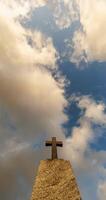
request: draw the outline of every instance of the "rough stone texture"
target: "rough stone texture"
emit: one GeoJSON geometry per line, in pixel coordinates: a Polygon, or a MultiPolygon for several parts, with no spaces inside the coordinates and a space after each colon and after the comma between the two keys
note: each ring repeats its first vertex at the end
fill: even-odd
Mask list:
{"type": "Polygon", "coordinates": [[[67,161],[60,159],[56,159],[54,160],[42,160],[39,167],[38,172],[35,183],[33,189],[31,200],[81,200],[81,199],[77,184],[76,183],[75,176],[74,176],[72,168],[69,161],[67,161]]]}

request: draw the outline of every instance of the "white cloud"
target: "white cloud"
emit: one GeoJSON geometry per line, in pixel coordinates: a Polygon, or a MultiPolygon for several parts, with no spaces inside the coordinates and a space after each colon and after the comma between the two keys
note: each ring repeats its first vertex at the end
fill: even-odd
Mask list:
{"type": "Polygon", "coordinates": [[[106,182],[104,181],[103,181],[99,183],[98,188],[98,194],[99,200],[105,200],[106,198],[106,182]]]}
{"type": "Polygon", "coordinates": [[[1,96],[0,99],[8,108],[13,114],[14,117],[17,116],[19,122],[26,124],[25,126],[30,128],[34,126],[35,131],[39,133],[40,132],[48,132],[53,134],[53,132],[57,132],[59,134],[60,130],[59,129],[59,124],[61,124],[66,118],[63,112],[63,109],[66,104],[66,102],[63,96],[63,90],[59,89],[56,83],[50,74],[42,70],[36,70],[32,72],[23,70],[25,71],[23,72],[11,73],[3,75],[2,74],[0,78],[1,82],[0,91],[1,96]]]}
{"type": "Polygon", "coordinates": [[[8,13],[7,14],[11,16],[12,14],[12,17],[17,18],[17,17],[20,18],[20,17],[23,18],[29,17],[31,15],[29,15],[35,8],[43,6],[47,3],[47,0],[25,0],[27,1],[23,0],[1,0],[0,2],[0,6],[1,10],[4,9],[6,9],[4,10],[8,13]]]}
{"type": "Polygon", "coordinates": [[[9,153],[5,152],[5,156],[1,157],[0,158],[0,198],[4,200],[9,199],[17,199],[17,197],[21,199],[25,199],[23,198],[29,199],[32,187],[31,189],[32,182],[34,181],[33,179],[35,175],[35,170],[37,169],[37,165],[39,161],[39,158],[42,158],[42,155],[44,156],[44,152],[41,156],[41,152],[38,150],[35,151],[33,150],[24,143],[21,143],[19,144],[15,142],[16,143],[12,144],[11,151],[13,151],[9,153]],[[17,148],[15,146],[16,144],[17,148]],[[14,154],[13,152],[14,150],[14,154]],[[36,159],[36,163],[35,161],[36,159]]]}
{"type": "Polygon", "coordinates": [[[81,24],[80,29],[76,30],[74,33],[73,38],[69,39],[68,44],[68,46],[71,42],[71,46],[70,53],[68,53],[69,58],[71,62],[76,63],[77,65],[81,62],[99,61],[101,62],[106,61],[106,29],[105,25],[106,21],[106,1],[104,0],[77,0],[73,1],[67,0],[57,0],[59,1],[53,0],[55,1],[47,1],[46,4],[49,7],[53,14],[56,25],[61,29],[68,28],[72,25],[73,22],[77,22],[77,23],[81,24]]]}
{"type": "Polygon", "coordinates": [[[52,76],[45,68],[56,69],[57,65],[56,64],[57,57],[57,53],[53,45],[51,38],[46,38],[39,32],[35,32],[33,33],[23,28],[20,23],[16,21],[12,18],[7,19],[7,15],[6,17],[4,11],[0,13],[0,27],[1,25],[0,33],[0,64],[0,101],[4,103],[14,115],[19,116],[19,121],[30,123],[33,128],[32,124],[34,124],[34,127],[37,132],[42,132],[46,131],[51,132],[60,132],[58,124],[61,124],[66,118],[63,112],[64,107],[66,103],[63,94],[63,89],[61,89],[55,81],[52,76]],[[29,43],[30,40],[31,46],[29,43]]]}
{"type": "Polygon", "coordinates": [[[0,68],[7,68],[8,65],[9,71],[13,66],[14,68],[19,67],[19,68],[30,67],[36,65],[42,65],[47,66],[51,68],[55,68],[56,67],[56,63],[57,53],[53,45],[51,38],[47,38],[41,34],[42,33],[36,31],[32,33],[31,32],[26,30],[21,26],[19,22],[15,22],[15,20],[13,20],[13,18],[6,16],[5,12],[1,10],[0,17],[0,28],[1,26],[0,35],[0,68]],[[32,46],[28,44],[28,40],[31,42],[32,46]]]}
{"type": "Polygon", "coordinates": [[[70,58],[71,61],[76,63],[81,62],[81,61],[84,57],[86,61],[85,53],[88,61],[106,61],[106,25],[105,27],[106,21],[106,1],[104,0],[79,0],[81,1],[77,1],[79,7],[80,21],[82,27],[82,31],[81,29],[76,31],[72,40],[74,52],[72,54],[70,58]]]}
{"type": "MultiPolygon", "coordinates": [[[[98,103],[90,97],[88,96],[82,96],[80,97],[74,97],[74,101],[76,101],[79,108],[81,109],[82,113],[78,121],[78,123],[79,125],[73,128],[71,137],[68,138],[67,141],[70,145],[71,149],[77,153],[75,153],[71,154],[74,156],[76,155],[80,156],[80,152],[82,154],[84,154],[85,151],[89,149],[89,146],[95,139],[96,138],[100,137],[100,132],[96,132],[95,131],[95,129],[93,127],[94,123],[95,125],[99,125],[102,127],[100,128],[106,127],[106,115],[105,111],[106,107],[102,102],[98,102],[98,103]],[[96,137],[95,135],[96,133],[96,137]]],[[[77,159],[75,158],[75,160],[76,161],[77,159]]],[[[97,131],[97,128],[96,130],[97,131]]]]}
{"type": "Polygon", "coordinates": [[[92,98],[87,98],[86,96],[84,97],[81,99],[80,98],[79,107],[82,109],[86,109],[85,113],[85,117],[89,118],[91,121],[92,122],[98,124],[98,123],[102,125],[102,126],[106,124],[106,115],[105,111],[106,107],[104,103],[100,102],[96,103],[92,98]]]}
{"type": "Polygon", "coordinates": [[[51,10],[52,10],[54,18],[56,24],[60,29],[64,29],[69,27],[72,23],[74,21],[78,19],[78,13],[76,12],[77,8],[74,6],[76,5],[74,0],[53,0],[52,2],[49,0],[47,5],[48,5],[51,10]]]}
{"type": "MultiPolygon", "coordinates": [[[[32,143],[40,137],[40,135],[46,134],[46,137],[50,137],[54,135],[64,138],[63,132],[60,125],[67,119],[63,111],[66,104],[66,101],[63,94],[64,91],[54,79],[49,71],[52,69],[57,69],[57,54],[51,38],[47,38],[41,33],[37,31],[32,32],[21,25],[20,20],[20,13],[25,17],[27,12],[22,10],[22,13],[21,13],[20,8],[25,1],[2,1],[0,4],[1,8],[0,15],[0,106],[6,110],[6,112],[11,120],[11,124],[9,123],[8,118],[6,124],[3,122],[7,119],[0,115],[0,143],[4,142],[0,149],[0,199],[4,200],[8,198],[12,200],[16,198],[16,194],[21,194],[17,198],[23,199],[28,198],[28,193],[24,194],[23,187],[30,188],[34,174],[34,161],[42,158],[45,153],[36,150],[35,153],[31,147],[32,143]],[[19,4],[19,10],[16,11],[16,17],[14,13],[14,6],[19,4]],[[12,130],[11,126],[14,125],[16,130],[12,130]],[[19,183],[22,179],[23,184],[19,183]]],[[[32,8],[34,1],[26,1],[26,2],[31,3],[32,8]]]]}
{"type": "MultiPolygon", "coordinates": [[[[95,191],[95,194],[98,192],[98,186],[99,182],[103,177],[106,181],[106,170],[104,166],[105,166],[106,162],[106,151],[101,151],[103,150],[97,151],[92,149],[91,144],[94,144],[96,140],[97,142],[99,139],[99,137],[104,137],[104,132],[102,128],[106,126],[106,115],[105,111],[106,107],[102,102],[96,102],[95,100],[88,96],[83,96],[79,97],[73,97],[71,100],[73,99],[77,104],[77,105],[81,110],[81,115],[78,121],[78,122],[77,126],[73,127],[72,131],[71,136],[66,139],[65,144],[65,155],[72,163],[80,183],[80,186],[82,197],[83,198],[87,200],[89,199],[87,195],[86,195],[89,191],[90,189],[88,184],[88,180],[92,183],[92,187],[95,191]],[[94,125],[101,126],[94,129],[94,125]]],[[[91,193],[90,199],[94,198],[95,195],[93,196],[93,190],[91,193]]]]}

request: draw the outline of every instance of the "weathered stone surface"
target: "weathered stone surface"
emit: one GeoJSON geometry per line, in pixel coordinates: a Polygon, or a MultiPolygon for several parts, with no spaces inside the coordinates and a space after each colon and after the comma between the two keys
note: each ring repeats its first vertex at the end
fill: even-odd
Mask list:
{"type": "Polygon", "coordinates": [[[32,194],[31,200],[80,200],[80,194],[78,189],[73,171],[69,161],[67,161],[60,159],[56,159],[54,160],[42,160],[39,167],[38,172],[32,194]]]}

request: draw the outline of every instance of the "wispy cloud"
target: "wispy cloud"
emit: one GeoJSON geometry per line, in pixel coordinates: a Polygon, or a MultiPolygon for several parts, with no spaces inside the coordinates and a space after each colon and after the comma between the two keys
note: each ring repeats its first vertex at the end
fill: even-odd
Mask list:
{"type": "Polygon", "coordinates": [[[106,182],[105,181],[101,181],[98,186],[98,193],[99,199],[104,200],[106,199],[106,182]]]}
{"type": "Polygon", "coordinates": [[[95,0],[91,1],[87,0],[84,1],[82,0],[77,4],[79,4],[80,14],[80,22],[82,26],[82,32],[81,30],[75,33],[74,38],[75,49],[74,56],[78,57],[80,53],[85,51],[88,61],[106,61],[106,27],[104,26],[106,17],[106,2],[103,0],[99,1],[95,0]],[[77,51],[77,47],[79,46],[79,51],[77,51]]]}
{"type": "Polygon", "coordinates": [[[84,61],[84,63],[96,61],[102,62],[106,61],[106,25],[105,27],[106,19],[106,1],[104,0],[99,0],[101,1],[95,0],[76,0],[74,1],[65,0],[61,1],[52,1],[55,2],[51,4],[51,5],[53,12],[55,21],[57,25],[60,29],[69,28],[72,24],[73,22],[77,24],[76,29],[74,32],[73,37],[71,35],[70,37],[67,41],[68,55],[67,55],[70,61],[77,64],[77,66],[82,66],[84,61]]]}
{"type": "Polygon", "coordinates": [[[53,14],[54,18],[54,20],[56,24],[60,29],[64,29],[70,27],[73,22],[78,20],[78,17],[79,15],[77,11],[76,2],[73,0],[69,1],[71,0],[53,0],[52,2],[49,0],[47,4],[48,6],[51,10],[53,14]]]}
{"type": "Polygon", "coordinates": [[[18,19],[21,18],[26,18],[30,17],[30,15],[35,8],[44,6],[47,2],[47,0],[25,0],[27,1],[21,0],[1,0],[0,3],[1,10],[4,9],[5,9],[5,12],[8,12],[6,14],[11,16],[15,18],[19,17],[18,18],[18,19]]]}
{"type": "MultiPolygon", "coordinates": [[[[105,111],[106,107],[102,102],[96,102],[92,97],[86,96],[82,96],[80,97],[74,97],[74,101],[76,101],[79,108],[81,109],[82,113],[78,121],[77,127],[73,127],[73,128],[71,136],[66,139],[65,147],[66,149],[66,153],[68,157],[71,161],[76,170],[77,175],[79,178],[81,184],[82,184],[81,189],[83,197],[83,198],[88,199],[88,198],[84,193],[84,191],[88,192],[89,188],[87,186],[87,178],[88,176],[92,183],[92,187],[95,188],[95,192],[98,196],[98,189],[100,181],[100,180],[105,179],[106,181],[106,170],[104,166],[106,163],[106,151],[97,151],[92,149],[91,144],[94,144],[96,140],[97,142],[101,136],[102,138],[104,133],[103,128],[106,128],[106,115],[105,111]],[[69,156],[68,154],[67,152],[69,152],[69,156]],[[94,177],[94,179],[91,178],[94,177]],[[97,126],[99,125],[100,127],[97,126]],[[85,185],[86,182],[86,187],[85,185]]],[[[100,196],[99,199],[101,199],[100,196]]]]}

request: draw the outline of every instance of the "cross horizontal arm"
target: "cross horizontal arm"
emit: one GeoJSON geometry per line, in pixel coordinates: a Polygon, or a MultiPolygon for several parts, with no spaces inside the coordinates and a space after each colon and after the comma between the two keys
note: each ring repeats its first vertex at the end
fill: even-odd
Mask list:
{"type": "Polygon", "coordinates": [[[63,143],[61,141],[57,141],[59,142],[56,142],[56,146],[63,147],[63,143]]]}
{"type": "MultiPolygon", "coordinates": [[[[57,141],[59,142],[56,142],[56,146],[61,147],[63,146],[63,143],[61,141],[57,141]]],[[[46,141],[45,144],[47,146],[52,146],[52,141],[46,141]]]]}
{"type": "Polygon", "coordinates": [[[52,142],[50,141],[46,141],[45,144],[47,146],[52,146],[52,142]]]}

